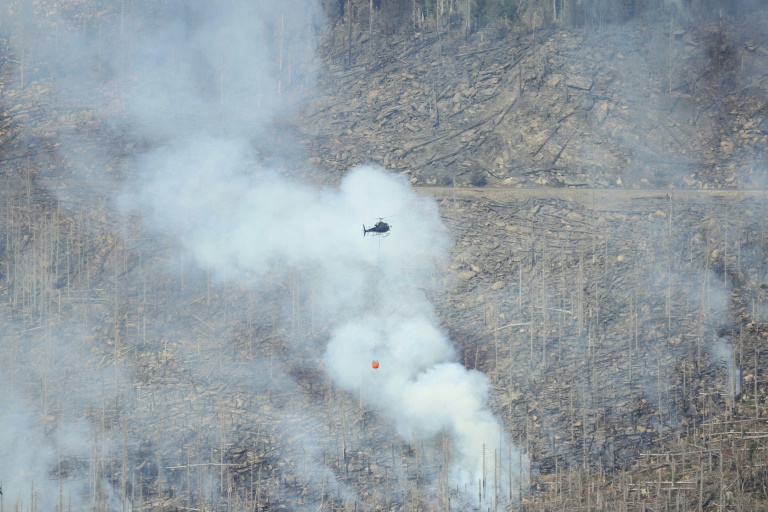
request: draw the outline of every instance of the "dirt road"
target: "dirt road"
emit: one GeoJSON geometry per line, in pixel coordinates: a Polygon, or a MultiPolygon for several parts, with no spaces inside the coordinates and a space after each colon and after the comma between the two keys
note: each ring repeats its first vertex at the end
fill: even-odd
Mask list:
{"type": "Polygon", "coordinates": [[[642,199],[670,199],[674,201],[688,202],[711,201],[715,200],[740,201],[747,199],[768,199],[768,190],[704,189],[605,189],[583,188],[502,188],[474,187],[440,187],[418,186],[414,188],[420,193],[432,196],[438,199],[475,199],[494,202],[504,203],[529,199],[557,199],[573,201],[592,209],[604,209],[642,199]]]}

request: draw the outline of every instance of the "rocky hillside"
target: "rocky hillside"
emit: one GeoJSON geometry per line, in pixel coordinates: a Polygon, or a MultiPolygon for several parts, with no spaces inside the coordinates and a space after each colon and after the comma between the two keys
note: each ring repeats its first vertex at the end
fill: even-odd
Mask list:
{"type": "MultiPolygon", "coordinates": [[[[446,265],[435,266],[417,290],[429,298],[464,367],[487,375],[492,387],[490,406],[510,438],[531,460],[531,479],[519,488],[479,488],[484,510],[765,510],[768,503],[768,327],[768,258],[765,151],[768,144],[768,53],[764,11],[748,19],[599,26],[600,30],[486,28],[465,38],[462,30],[436,31],[427,24],[407,36],[342,25],[323,38],[313,88],[295,79],[284,94],[304,97],[296,111],[253,137],[248,172],[265,163],[318,182],[335,181],[356,164],[374,163],[407,176],[420,192],[434,197],[451,243],[446,265]]],[[[118,210],[119,194],[134,185],[141,156],[168,143],[151,129],[135,130],[122,94],[132,86],[101,72],[101,41],[117,40],[124,13],[145,6],[172,14],[177,2],[83,2],[36,10],[41,35],[60,22],[56,8],[68,15],[63,26],[88,33],[97,95],[64,90],[62,78],[19,49],[19,33],[0,36],[0,318],[3,327],[0,412],[28,435],[10,438],[12,464],[0,458],[0,472],[22,476],[14,481],[0,473],[8,507],[65,510],[69,499],[96,510],[473,510],[476,496],[448,486],[449,435],[411,443],[356,393],[345,392],[328,376],[323,354],[334,324],[315,317],[314,270],[276,262],[262,287],[216,278],[194,264],[175,233],[163,233],[118,210]]],[[[517,481],[516,460],[488,449],[485,469],[498,480],[517,481]]],[[[202,89],[214,94],[211,111],[222,106],[221,75],[210,72],[202,89]]],[[[210,133],[226,135],[230,118],[211,114],[210,133]]],[[[403,230],[395,216],[390,238],[364,239],[385,249],[403,230]]],[[[18,13],[5,10],[3,19],[16,23],[18,13]]],[[[155,11],[147,10],[144,23],[156,23],[155,11]]],[[[182,121],[211,113],[185,112],[182,121]]]]}
{"type": "Polygon", "coordinates": [[[768,53],[763,22],[759,16],[734,24],[679,22],[649,26],[638,22],[593,33],[563,29],[519,32],[502,35],[481,33],[469,41],[446,34],[424,32],[386,44],[364,31],[354,43],[351,64],[339,58],[339,47],[328,42],[326,66],[320,71],[321,94],[302,116],[302,129],[315,137],[315,156],[321,164],[342,171],[352,165],[371,162],[408,174],[420,185],[557,186],[656,188],[756,187],[763,181],[758,163],[768,144],[765,106],[768,93],[768,53]]]}

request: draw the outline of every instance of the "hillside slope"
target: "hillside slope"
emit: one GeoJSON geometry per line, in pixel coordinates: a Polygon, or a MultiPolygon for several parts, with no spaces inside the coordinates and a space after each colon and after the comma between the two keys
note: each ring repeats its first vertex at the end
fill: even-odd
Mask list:
{"type": "MultiPolygon", "coordinates": [[[[487,30],[467,39],[444,31],[378,38],[355,27],[349,49],[347,27],[339,27],[323,40],[313,87],[287,80],[286,94],[303,98],[296,108],[246,136],[254,151],[246,155],[244,175],[257,175],[266,168],[316,184],[338,181],[356,164],[374,163],[408,178],[419,194],[433,196],[450,245],[445,264],[432,264],[425,279],[412,282],[407,250],[397,270],[404,291],[428,298],[440,329],[449,335],[461,367],[488,377],[490,408],[507,435],[531,462],[531,479],[516,487],[523,463],[497,447],[481,446],[485,474],[476,491],[448,485],[455,448],[449,432],[413,442],[374,406],[380,390],[361,381],[356,392],[345,391],[329,375],[325,349],[337,325],[315,294],[318,266],[274,261],[256,285],[248,274],[226,279],[194,261],[180,233],[155,227],[141,210],[126,214],[120,199],[147,180],[138,170],[147,154],[171,145],[174,137],[129,113],[125,93],[136,84],[119,81],[102,68],[102,40],[120,40],[124,3],[69,2],[61,19],[42,9],[34,13],[42,35],[56,24],[90,34],[87,72],[98,78],[95,94],[72,90],[36,55],[19,52],[16,36],[0,39],[0,243],[1,417],[0,478],[8,507],[36,510],[358,510],[765,510],[768,506],[768,351],[768,257],[765,149],[768,145],[768,50],[764,17],[708,23],[630,24],[595,33],[559,28],[504,32],[487,30]]],[[[370,211],[370,218],[392,215],[390,237],[362,239],[359,218],[344,218],[332,227],[309,215],[298,217],[305,237],[286,231],[297,248],[325,239],[326,230],[348,230],[384,260],[406,230],[398,211],[370,211]]],[[[182,122],[202,120],[211,134],[225,137],[251,120],[223,107],[222,77],[201,65],[210,111],[183,110],[182,122]]],[[[149,5],[133,27],[147,34],[181,3],[127,2],[127,18],[149,5]]],[[[194,214],[206,220],[218,212],[207,204],[194,214]]],[[[259,233],[239,237],[256,247],[264,242],[259,233]]],[[[383,359],[376,378],[387,379],[388,362],[383,359]]],[[[378,265],[364,275],[374,282],[378,265]]]]}
{"type": "Polygon", "coordinates": [[[449,34],[421,33],[387,44],[363,32],[353,46],[352,66],[338,62],[338,47],[328,43],[329,58],[320,73],[321,96],[303,114],[303,129],[316,136],[315,154],[327,165],[339,169],[372,161],[416,178],[413,182],[426,185],[573,186],[651,188],[753,187],[762,184],[762,173],[754,167],[768,145],[765,118],[768,60],[764,22],[757,16],[732,25],[694,22],[649,26],[638,22],[593,33],[561,29],[509,34],[485,43],[479,35],[470,41],[449,34]]]}

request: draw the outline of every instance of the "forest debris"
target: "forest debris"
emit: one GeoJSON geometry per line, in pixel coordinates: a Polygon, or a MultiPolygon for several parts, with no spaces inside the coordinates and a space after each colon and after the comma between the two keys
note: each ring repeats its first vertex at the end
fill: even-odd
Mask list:
{"type": "Polygon", "coordinates": [[[547,79],[545,83],[546,83],[547,87],[553,88],[557,86],[561,81],[562,79],[562,75],[558,74],[551,74],[547,79]]]}
{"type": "Polygon", "coordinates": [[[569,212],[565,214],[565,218],[571,221],[575,222],[579,222],[583,220],[583,216],[578,213],[574,211],[569,211],[569,212]]]}
{"type": "Polygon", "coordinates": [[[600,101],[597,105],[593,110],[595,119],[598,124],[602,124],[604,122],[610,111],[610,104],[606,101],[600,101]]]}
{"type": "Polygon", "coordinates": [[[590,91],[592,88],[594,83],[592,78],[581,77],[575,76],[569,76],[566,81],[566,85],[571,88],[586,91],[590,91]]]}

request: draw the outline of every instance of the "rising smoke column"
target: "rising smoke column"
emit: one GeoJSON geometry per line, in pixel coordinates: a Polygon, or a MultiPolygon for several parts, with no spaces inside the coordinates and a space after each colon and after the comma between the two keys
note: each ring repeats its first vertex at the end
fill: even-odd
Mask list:
{"type": "MultiPolygon", "coordinates": [[[[453,483],[474,485],[482,473],[482,454],[498,450],[527,465],[488,408],[490,388],[487,376],[461,367],[448,337],[438,329],[434,309],[422,292],[435,268],[446,261],[448,245],[434,201],[416,195],[402,178],[369,168],[353,169],[335,189],[319,189],[281,177],[278,172],[255,168],[252,141],[272,131],[274,124],[291,105],[290,97],[312,84],[309,61],[319,7],[316,1],[302,0],[278,2],[238,0],[218,3],[198,1],[162,5],[139,1],[128,4],[119,26],[106,24],[80,33],[76,22],[40,43],[34,52],[47,66],[61,96],[68,101],[85,95],[92,106],[111,110],[104,122],[151,148],[133,161],[143,185],[124,193],[120,201],[123,213],[139,210],[148,227],[176,236],[198,264],[218,280],[236,281],[258,287],[278,277],[285,265],[313,275],[312,300],[318,316],[332,329],[324,355],[326,369],[340,387],[356,392],[374,356],[384,364],[375,376],[380,395],[364,394],[369,406],[392,421],[404,440],[428,439],[446,430],[454,439],[453,483]],[[373,222],[378,215],[394,216],[395,232],[384,240],[361,237],[361,222],[373,222]]],[[[105,148],[74,149],[71,138],[60,151],[79,166],[90,170],[107,161],[105,148]]],[[[284,157],[299,151],[284,141],[284,157]]],[[[525,474],[524,468],[516,468],[514,476],[525,474]]]]}
{"type": "Polygon", "coordinates": [[[3,310],[0,314],[0,326],[4,334],[3,356],[0,360],[0,482],[3,487],[5,507],[16,510],[64,510],[64,505],[73,510],[85,510],[97,503],[104,510],[122,510],[124,504],[103,469],[96,470],[97,462],[116,458],[120,448],[114,440],[120,437],[119,427],[109,428],[107,432],[93,427],[86,416],[108,403],[114,407],[121,390],[128,386],[121,369],[105,366],[81,341],[82,337],[73,337],[66,322],[45,325],[47,332],[42,336],[35,328],[19,330],[19,324],[3,310]],[[91,464],[91,472],[81,470],[91,464]]]}
{"type": "Polygon", "coordinates": [[[489,378],[480,372],[468,370],[458,363],[452,342],[436,326],[436,312],[420,288],[429,285],[431,272],[446,260],[448,243],[435,202],[412,191],[404,178],[365,166],[349,171],[338,188],[317,189],[284,178],[270,170],[251,170],[246,162],[249,151],[247,141],[203,136],[174,144],[143,157],[141,165],[148,173],[145,187],[124,200],[139,207],[150,224],[166,232],[177,233],[197,263],[221,279],[235,279],[257,287],[270,277],[278,261],[315,276],[311,299],[322,319],[333,327],[324,358],[327,371],[341,388],[357,394],[361,386],[377,390],[365,395],[368,406],[393,421],[403,440],[427,440],[447,430],[454,440],[453,484],[475,484],[482,474],[483,453],[512,454],[514,480],[527,471],[517,465],[522,458],[516,447],[511,447],[501,425],[488,408],[489,378]],[[389,212],[398,220],[391,235],[383,239],[362,236],[360,220],[370,219],[373,212],[389,212]],[[369,362],[377,357],[383,365],[380,371],[371,371],[369,362]]]}

